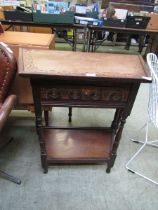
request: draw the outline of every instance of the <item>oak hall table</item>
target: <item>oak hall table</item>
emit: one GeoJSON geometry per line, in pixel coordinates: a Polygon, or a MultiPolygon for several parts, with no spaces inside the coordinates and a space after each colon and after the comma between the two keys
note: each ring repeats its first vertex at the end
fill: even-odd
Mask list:
{"type": "Polygon", "coordinates": [[[123,128],[127,117],[129,116],[141,82],[152,82],[149,76],[143,60],[139,55],[104,54],[94,53],[73,52],[63,51],[55,51],[28,49],[20,49],[19,66],[20,76],[30,78],[33,92],[36,120],[36,126],[41,149],[41,161],[45,174],[48,170],[48,166],[52,164],[75,163],[88,163],[107,162],[107,173],[109,173],[115,161],[118,146],[120,141],[123,128]],[[60,127],[44,126],[42,120],[42,106],[76,107],[97,108],[111,108],[116,110],[113,121],[111,123],[110,127],[93,128],[89,127],[60,127]]]}

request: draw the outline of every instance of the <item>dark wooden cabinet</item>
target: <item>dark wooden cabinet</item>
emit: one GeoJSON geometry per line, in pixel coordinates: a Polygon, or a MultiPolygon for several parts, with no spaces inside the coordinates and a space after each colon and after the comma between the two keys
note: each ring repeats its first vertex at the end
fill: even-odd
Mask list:
{"type": "Polygon", "coordinates": [[[147,82],[151,81],[147,71],[144,65],[143,59],[137,55],[107,54],[57,51],[21,49],[19,62],[20,75],[31,79],[35,109],[37,134],[38,134],[41,151],[41,161],[45,174],[48,170],[48,166],[52,164],[87,163],[107,162],[107,172],[110,172],[116,158],[117,150],[121,137],[122,132],[126,119],[130,114],[133,105],[141,82],[147,82]],[[47,106],[99,108],[110,108],[115,109],[115,115],[110,127],[85,127],[60,127],[44,126],[42,118],[42,107],[47,106]]]}

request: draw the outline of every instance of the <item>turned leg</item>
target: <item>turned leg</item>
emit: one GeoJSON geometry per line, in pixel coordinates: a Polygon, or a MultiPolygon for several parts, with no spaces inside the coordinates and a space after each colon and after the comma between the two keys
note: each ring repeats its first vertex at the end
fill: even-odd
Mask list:
{"type": "Polygon", "coordinates": [[[72,107],[69,107],[69,114],[68,112],[69,122],[73,121],[72,120],[72,107]]]}
{"type": "Polygon", "coordinates": [[[114,120],[112,121],[111,128],[116,130],[118,128],[121,116],[122,110],[120,109],[116,109],[114,117],[114,120]]]}
{"type": "Polygon", "coordinates": [[[111,167],[107,166],[106,173],[110,173],[111,171],[111,167]]]}
{"type": "Polygon", "coordinates": [[[144,45],[144,37],[145,36],[141,35],[139,37],[139,48],[138,52],[141,53],[143,49],[144,45]]]}
{"type": "Polygon", "coordinates": [[[41,157],[41,162],[44,174],[45,173],[49,172],[48,171],[48,167],[47,158],[45,154],[42,154],[41,157]]]}
{"type": "Polygon", "coordinates": [[[43,139],[44,139],[42,129],[40,129],[38,130],[39,138],[41,153],[41,163],[44,173],[47,173],[48,171],[48,166],[47,155],[46,150],[45,143],[43,139]]]}
{"type": "Polygon", "coordinates": [[[48,126],[49,124],[49,111],[45,110],[44,109],[44,113],[45,125],[48,126]]]}
{"type": "Polygon", "coordinates": [[[110,173],[111,169],[113,166],[116,158],[116,154],[112,154],[112,155],[110,159],[107,163],[107,167],[106,172],[109,173],[110,173]]]}
{"type": "Polygon", "coordinates": [[[125,48],[127,50],[129,50],[131,45],[131,35],[128,35],[127,40],[127,42],[125,48]]]}
{"type": "Polygon", "coordinates": [[[117,155],[117,151],[119,143],[121,138],[122,132],[125,122],[126,116],[123,115],[122,109],[117,109],[115,113],[114,119],[111,125],[111,128],[114,129],[115,133],[115,138],[112,151],[110,158],[107,162],[107,167],[106,172],[109,173],[110,173],[111,169],[113,166],[117,155]]]}

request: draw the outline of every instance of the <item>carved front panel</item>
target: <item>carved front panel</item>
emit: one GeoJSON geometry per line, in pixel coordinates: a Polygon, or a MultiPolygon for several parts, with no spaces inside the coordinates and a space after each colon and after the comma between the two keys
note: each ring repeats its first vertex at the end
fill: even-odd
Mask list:
{"type": "Polygon", "coordinates": [[[41,88],[41,100],[46,102],[61,101],[66,101],[64,102],[73,101],[96,101],[115,102],[126,102],[128,98],[129,90],[129,88],[111,87],[64,87],[66,88],[60,87],[52,87],[54,88],[47,87],[43,87],[45,88],[41,88]]]}

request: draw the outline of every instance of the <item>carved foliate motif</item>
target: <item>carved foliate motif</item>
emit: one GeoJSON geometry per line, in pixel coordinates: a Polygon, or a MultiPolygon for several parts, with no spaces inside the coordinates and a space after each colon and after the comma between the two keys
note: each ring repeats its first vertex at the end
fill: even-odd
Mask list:
{"type": "Polygon", "coordinates": [[[114,87],[116,88],[108,87],[79,87],[75,88],[67,87],[69,88],[53,87],[54,88],[47,87],[43,87],[45,88],[41,88],[41,99],[45,101],[58,100],[56,101],[65,100],[67,101],[72,100],[91,101],[100,101],[122,102],[126,102],[128,98],[129,89],[121,88],[114,87]]]}

